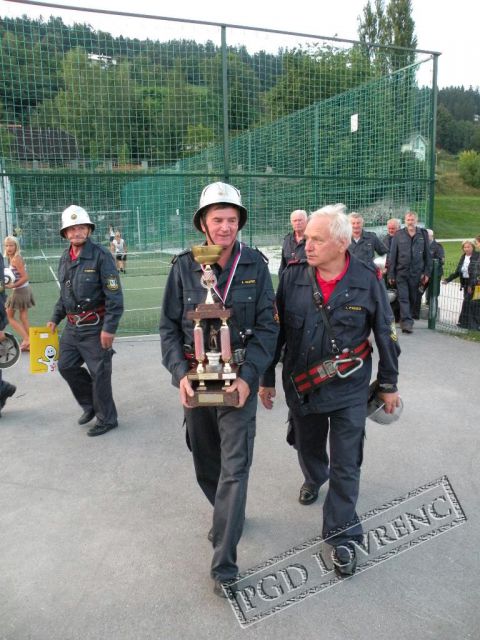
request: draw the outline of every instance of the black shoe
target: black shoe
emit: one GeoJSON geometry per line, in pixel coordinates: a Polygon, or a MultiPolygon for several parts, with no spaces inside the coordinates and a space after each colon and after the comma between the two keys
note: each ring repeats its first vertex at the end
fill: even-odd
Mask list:
{"type": "Polygon", "coordinates": [[[7,382],[3,382],[3,390],[0,396],[0,410],[1,408],[2,410],[5,405],[7,399],[15,394],[16,390],[16,386],[7,382]]]}
{"type": "Polygon", "coordinates": [[[213,534],[213,526],[209,531],[207,535],[207,539],[213,544],[214,537],[213,534]]]}
{"type": "Polygon", "coordinates": [[[229,584],[219,579],[215,579],[214,582],[214,586],[213,591],[215,595],[221,598],[227,598],[227,596],[222,586],[224,584],[229,584]]]}
{"type": "Polygon", "coordinates": [[[334,548],[333,556],[334,567],[337,574],[341,576],[350,576],[355,573],[357,565],[356,551],[353,545],[347,542],[334,548]]]}
{"type": "Polygon", "coordinates": [[[118,425],[117,423],[110,425],[105,425],[100,423],[96,423],[95,425],[88,430],[87,435],[92,437],[101,435],[117,427],[118,425]]]}
{"type": "Polygon", "coordinates": [[[307,505],[311,504],[317,500],[318,496],[318,489],[311,486],[312,485],[303,484],[300,490],[299,499],[300,504],[307,505]]]}
{"type": "Polygon", "coordinates": [[[82,415],[78,420],[78,424],[81,425],[87,424],[89,422],[95,417],[95,411],[92,409],[85,411],[82,415]]]}
{"type": "Polygon", "coordinates": [[[406,327],[402,328],[402,333],[407,334],[412,334],[413,332],[413,328],[411,327],[406,327]]]}

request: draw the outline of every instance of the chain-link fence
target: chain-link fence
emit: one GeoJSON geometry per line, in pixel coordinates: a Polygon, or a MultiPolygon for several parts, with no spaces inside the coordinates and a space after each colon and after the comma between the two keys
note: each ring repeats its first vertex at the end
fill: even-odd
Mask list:
{"type": "Polygon", "coordinates": [[[0,188],[0,226],[3,234],[14,232],[19,236],[41,308],[46,318],[57,291],[54,275],[62,246],[58,230],[61,210],[73,203],[86,207],[96,224],[95,240],[108,244],[108,227],[120,229],[129,249],[128,268],[123,280],[127,305],[121,331],[142,332],[156,331],[163,284],[172,253],[199,240],[190,223],[202,187],[220,178],[239,186],[250,216],[242,240],[260,246],[275,261],[293,209],[313,210],[327,203],[344,202],[350,210],[361,211],[369,226],[377,227],[413,208],[425,224],[431,219],[433,205],[436,55],[426,52],[368,46],[335,39],[203,23],[157,20],[158,29],[168,25],[169,37],[148,38],[139,36],[153,21],[110,12],[108,31],[104,26],[105,14],[88,13],[88,26],[72,11],[72,26],[55,16],[46,21],[2,18],[0,22],[0,153],[3,177],[0,188]]]}

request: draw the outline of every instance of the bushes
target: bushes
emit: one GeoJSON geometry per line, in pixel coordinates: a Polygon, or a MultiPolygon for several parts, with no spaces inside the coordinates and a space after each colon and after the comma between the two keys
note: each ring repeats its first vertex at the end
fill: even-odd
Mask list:
{"type": "Polygon", "coordinates": [[[465,151],[460,154],[458,165],[460,174],[465,183],[474,187],[480,188],[480,154],[475,151],[471,150],[469,151],[465,151]]]}

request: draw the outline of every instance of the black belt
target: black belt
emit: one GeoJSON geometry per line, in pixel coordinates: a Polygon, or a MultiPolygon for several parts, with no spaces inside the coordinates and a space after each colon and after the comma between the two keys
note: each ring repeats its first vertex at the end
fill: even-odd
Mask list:
{"type": "Polygon", "coordinates": [[[67,313],[67,321],[71,324],[78,326],[93,326],[99,324],[100,320],[105,314],[105,307],[100,307],[95,309],[84,311],[77,313],[67,313]]]}
{"type": "Polygon", "coordinates": [[[291,375],[291,379],[298,396],[302,396],[313,391],[322,385],[330,381],[335,377],[345,378],[351,375],[355,371],[363,366],[363,361],[370,355],[372,348],[369,341],[366,340],[352,350],[348,350],[320,361],[305,371],[291,375]]]}

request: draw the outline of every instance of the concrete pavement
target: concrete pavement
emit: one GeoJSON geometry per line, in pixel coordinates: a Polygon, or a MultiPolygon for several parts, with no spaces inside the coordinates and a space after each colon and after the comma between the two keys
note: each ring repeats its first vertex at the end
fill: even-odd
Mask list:
{"type": "MultiPolygon", "coordinates": [[[[467,522],[340,584],[242,630],[229,604],[213,595],[209,571],[211,548],[207,538],[212,510],[195,482],[191,456],[185,445],[181,409],[167,372],[161,367],[159,341],[155,338],[117,340],[114,362],[114,389],[120,417],[119,428],[94,439],[75,423],[81,412],[59,375],[29,375],[27,355],[3,376],[18,387],[17,395],[7,401],[0,423],[0,640],[139,640],[274,639],[382,640],[386,638],[455,640],[478,637],[479,513],[480,469],[478,399],[480,345],[426,330],[426,322],[417,322],[413,336],[401,336],[401,392],[406,404],[402,421],[388,428],[368,422],[358,513],[363,513],[446,474],[466,514],[467,522]]],[[[321,533],[321,504],[325,488],[316,504],[304,507],[296,501],[302,480],[294,450],[285,443],[286,409],[281,392],[271,413],[259,407],[255,451],[250,481],[245,532],[239,546],[239,567],[243,572],[321,533]]]]}

